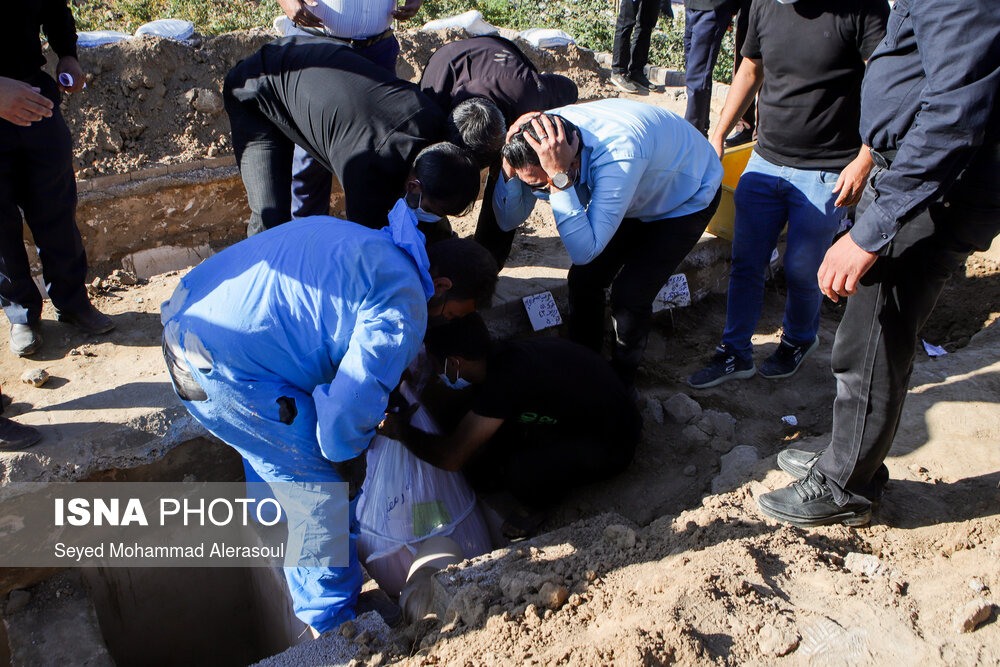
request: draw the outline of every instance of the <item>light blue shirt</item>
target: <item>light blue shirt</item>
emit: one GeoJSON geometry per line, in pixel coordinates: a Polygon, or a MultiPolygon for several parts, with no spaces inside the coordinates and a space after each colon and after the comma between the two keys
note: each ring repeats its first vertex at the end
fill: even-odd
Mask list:
{"type": "Polygon", "coordinates": [[[423,237],[416,228],[416,220],[398,204],[390,216],[390,226],[378,231],[325,216],[304,218],[275,227],[232,246],[191,270],[162,310],[167,342],[181,347],[189,363],[209,371],[221,379],[243,385],[286,383],[313,397],[317,414],[316,436],[321,454],[332,462],[352,459],[367,447],[384,412],[390,392],[419,350],[426,327],[428,298],[434,292],[423,237]]]}
{"type": "Polygon", "coordinates": [[[319,18],[330,35],[343,38],[362,39],[380,34],[391,26],[393,12],[398,4],[396,0],[318,0],[319,4],[314,7],[307,6],[308,10],[319,18]]]}
{"type": "Polygon", "coordinates": [[[553,189],[551,194],[535,192],[515,177],[506,182],[502,177],[495,188],[493,203],[499,226],[505,230],[513,229],[525,221],[533,209],[536,199],[547,199],[551,204],[558,231],[574,264],[588,264],[604,250],[625,217],[647,222],[662,221],[698,212],[709,206],[719,189],[723,173],[721,163],[712,146],[692,125],[679,116],[659,107],[629,100],[607,99],[555,109],[547,113],[556,114],[575,124],[582,134],[581,174],[573,186],[561,191],[553,189]]]}

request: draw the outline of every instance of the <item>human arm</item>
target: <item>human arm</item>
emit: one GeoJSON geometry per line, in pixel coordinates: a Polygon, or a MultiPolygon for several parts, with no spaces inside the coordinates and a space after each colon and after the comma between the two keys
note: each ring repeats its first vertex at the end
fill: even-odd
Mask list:
{"type": "Polygon", "coordinates": [[[711,142],[720,158],[723,156],[725,139],[736,124],[744,115],[758,92],[764,80],[762,60],[753,58],[744,57],[729,89],[720,118],[712,137],[711,142]]]}
{"type": "Polygon", "coordinates": [[[318,386],[312,391],[317,413],[317,438],[323,457],[335,462],[347,461],[361,454],[368,445],[384,415],[390,391],[398,384],[401,374],[417,354],[426,325],[426,303],[419,286],[411,285],[398,288],[392,285],[377,286],[358,313],[346,354],[340,361],[335,377],[330,383],[318,386]]]}
{"type": "Polygon", "coordinates": [[[877,196],[862,214],[850,232],[857,246],[874,253],[889,243],[901,226],[924,210],[933,201],[947,192],[984,140],[1000,84],[1000,45],[995,38],[1000,32],[1000,6],[992,0],[971,0],[959,12],[946,3],[911,3],[900,34],[907,30],[907,21],[912,28],[925,78],[922,88],[912,92],[919,97],[918,110],[898,147],[890,168],[877,175],[874,185],[877,196]]]}
{"type": "Polygon", "coordinates": [[[40,93],[40,89],[18,80],[0,76],[0,118],[22,127],[29,127],[32,123],[52,116],[53,102],[40,93]]]}
{"type": "Polygon", "coordinates": [[[390,432],[380,430],[383,434],[401,441],[416,455],[423,460],[441,469],[452,471],[458,471],[478,449],[494,435],[503,423],[503,419],[482,416],[470,411],[461,420],[452,434],[447,436],[430,434],[414,427],[407,422],[398,422],[390,432]]]}
{"type": "Polygon", "coordinates": [[[393,18],[403,21],[410,19],[418,12],[422,4],[423,0],[406,0],[403,4],[397,7],[392,13],[393,18]]]}
{"type": "Polygon", "coordinates": [[[289,19],[294,23],[303,27],[318,28],[322,27],[322,22],[316,15],[309,11],[308,7],[314,7],[318,5],[317,0],[278,0],[279,5],[289,19]]]}
{"type": "Polygon", "coordinates": [[[868,176],[874,165],[868,146],[863,145],[857,157],[845,167],[839,176],[833,191],[839,194],[835,202],[836,207],[845,207],[857,204],[860,199],[866,184],[868,176]]]}
{"type": "Polygon", "coordinates": [[[505,231],[511,231],[523,223],[533,210],[535,203],[535,198],[528,187],[513,174],[505,160],[494,190],[492,203],[498,226],[505,231]]]}

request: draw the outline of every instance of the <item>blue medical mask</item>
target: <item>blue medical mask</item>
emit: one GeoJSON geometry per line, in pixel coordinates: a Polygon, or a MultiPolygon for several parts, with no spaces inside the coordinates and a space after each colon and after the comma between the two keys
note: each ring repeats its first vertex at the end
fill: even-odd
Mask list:
{"type": "Polygon", "coordinates": [[[421,208],[422,198],[422,190],[418,195],[418,203],[416,208],[410,208],[413,210],[418,221],[426,223],[434,223],[440,221],[442,217],[426,211],[421,208]]]}
{"type": "Polygon", "coordinates": [[[456,390],[462,390],[471,386],[471,383],[459,376],[460,369],[456,369],[456,380],[452,382],[447,373],[448,361],[446,358],[444,372],[439,375],[439,376],[444,384],[451,389],[456,390]]]}

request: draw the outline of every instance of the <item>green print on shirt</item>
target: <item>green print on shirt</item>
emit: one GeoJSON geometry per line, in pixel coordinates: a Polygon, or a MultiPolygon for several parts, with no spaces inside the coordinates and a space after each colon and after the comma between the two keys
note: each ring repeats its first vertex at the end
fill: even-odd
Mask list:
{"type": "Polygon", "coordinates": [[[527,424],[534,423],[552,425],[556,424],[558,420],[554,418],[546,416],[540,416],[536,413],[530,412],[523,412],[519,418],[519,422],[527,424]]]}

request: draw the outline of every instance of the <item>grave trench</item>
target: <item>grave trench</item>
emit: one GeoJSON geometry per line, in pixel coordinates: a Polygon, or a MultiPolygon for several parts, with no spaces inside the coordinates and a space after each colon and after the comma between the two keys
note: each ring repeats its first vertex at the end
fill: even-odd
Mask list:
{"type": "MultiPolygon", "coordinates": [[[[292,615],[281,571],[264,568],[81,568],[66,586],[80,589],[92,612],[80,622],[100,624],[98,635],[117,664],[248,664],[292,646],[303,625],[292,615]]],[[[128,286],[124,296],[154,288],[144,313],[159,312],[154,300],[167,297],[178,272],[244,237],[248,212],[242,183],[231,158],[218,158],[81,182],[78,222],[90,262],[91,276],[105,276],[121,266],[142,280],[156,275],[149,285],[128,286]],[[128,223],[138,218],[149,222],[140,227],[128,223]]],[[[142,383],[139,428],[133,415],[124,413],[82,429],[68,423],[55,425],[58,445],[70,447],[85,439],[87,460],[59,461],[59,449],[35,457],[32,450],[0,460],[0,481],[163,481],[196,478],[202,481],[242,480],[240,458],[227,447],[207,439],[173,394],[159,355],[157,328],[150,320],[128,342],[144,348],[136,363],[158,381],[142,383]]],[[[565,275],[568,263],[549,213],[536,211],[528,223],[528,233],[519,236],[493,305],[484,315],[495,335],[507,337],[531,331],[520,297],[548,290],[565,313],[565,275]]],[[[722,242],[707,235],[686,267],[695,299],[718,289],[723,273],[718,264],[727,254],[722,242]]],[[[8,639],[0,649],[7,648],[16,664],[55,664],[61,653],[37,639],[36,631],[16,619],[23,611],[7,619],[8,639]]],[[[0,577],[0,593],[35,585],[40,588],[66,574],[52,575],[51,570],[18,570],[0,577]]],[[[462,236],[472,235],[480,204],[467,216],[452,223],[462,236]]],[[[14,417],[28,424],[48,407],[32,402],[31,409],[14,417]]],[[[100,398],[84,394],[75,398],[86,409],[102,410],[100,398]]],[[[343,196],[335,184],[331,213],[342,212],[343,196]]],[[[9,376],[18,364],[0,364],[0,373],[9,376]]],[[[59,598],[37,601],[45,608],[59,604],[59,598]]],[[[25,238],[30,254],[35,250],[29,236],[25,238]]],[[[90,338],[96,346],[114,345],[90,338]]],[[[119,331],[129,326],[119,320],[119,331]]]]}
{"type": "MultiPolygon", "coordinates": [[[[292,615],[281,571],[264,568],[84,568],[66,586],[77,589],[90,612],[76,620],[91,627],[80,636],[94,636],[116,664],[248,664],[291,647],[303,626],[292,615]]],[[[234,166],[222,160],[167,174],[157,173],[101,188],[100,179],[84,190],[80,205],[80,227],[97,276],[123,264],[141,276],[154,275],[149,284],[128,288],[163,299],[176,281],[176,271],[204,256],[206,246],[215,250],[242,239],[246,215],[245,196],[234,166]],[[127,220],[140,213],[152,223],[139,230],[127,228],[127,220]]],[[[194,478],[207,481],[230,481],[243,479],[239,457],[225,446],[207,439],[174,397],[159,356],[156,326],[149,323],[137,335],[146,345],[137,363],[157,380],[137,404],[144,415],[122,414],[85,432],[57,423],[68,432],[56,442],[65,447],[94,437],[85,449],[87,461],[60,462],[57,451],[47,451],[32,462],[33,454],[0,456],[0,480],[159,481],[194,478]],[[125,435],[119,432],[123,421],[130,425],[125,435]]],[[[510,265],[504,272],[493,307],[484,315],[498,336],[527,335],[530,331],[520,298],[548,288],[565,313],[565,271],[568,264],[547,212],[536,212],[528,224],[529,232],[518,237],[510,265]]],[[[709,302],[657,320],[657,336],[685,336],[699,328],[714,329],[727,274],[728,244],[707,235],[679,270],[687,274],[694,300],[708,296],[709,302]]],[[[26,609],[6,617],[8,651],[16,664],[54,664],[65,661],[64,654],[38,638],[52,628],[31,627],[30,618],[42,622],[68,601],[40,596],[26,609]]],[[[6,572],[0,579],[1,593],[34,585],[40,590],[68,574],[48,571],[6,572]]],[[[694,505],[710,490],[713,464],[691,481],[691,494],[671,507],[673,513],[694,505]]],[[[591,507],[556,514],[544,528],[552,530],[598,512],[591,507]]],[[[703,399],[704,407],[722,410],[738,401],[714,392],[703,399]]],[[[644,376],[647,385],[675,385],[677,379],[655,371],[644,376]]],[[[453,222],[463,236],[471,234],[477,214],[453,222]]],[[[828,407],[828,397],[820,392],[812,401],[828,407]]],[[[336,193],[333,202],[334,214],[340,202],[336,193]]],[[[27,424],[37,412],[24,413],[27,424]]],[[[0,368],[9,377],[10,363],[0,368]]]]}

